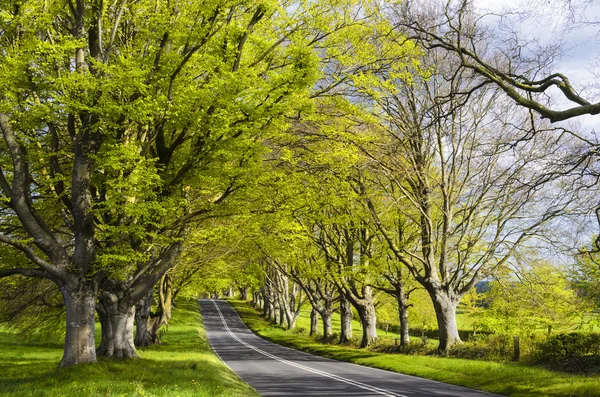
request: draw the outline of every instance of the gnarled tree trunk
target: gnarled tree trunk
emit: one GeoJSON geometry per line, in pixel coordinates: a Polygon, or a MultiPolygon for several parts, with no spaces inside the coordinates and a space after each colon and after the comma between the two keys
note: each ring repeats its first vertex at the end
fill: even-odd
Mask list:
{"type": "Polygon", "coordinates": [[[458,304],[460,301],[460,297],[452,297],[443,290],[430,287],[431,288],[427,288],[433,303],[436,315],[439,333],[439,344],[438,349],[441,353],[446,351],[456,344],[462,343],[458,331],[456,320],[456,311],[458,304]]]}
{"type": "Polygon", "coordinates": [[[377,335],[376,322],[376,316],[375,307],[372,301],[370,301],[360,305],[354,305],[357,311],[361,322],[362,330],[362,338],[360,348],[369,346],[378,339],[377,335]]]}
{"type": "Polygon", "coordinates": [[[136,304],[135,319],[136,326],[135,345],[137,347],[143,347],[151,345],[155,343],[152,339],[149,329],[149,323],[151,320],[151,308],[153,300],[153,292],[151,289],[147,295],[136,304]]]}
{"type": "Polygon", "coordinates": [[[323,325],[323,339],[325,339],[329,338],[333,335],[332,324],[332,317],[333,311],[331,310],[324,310],[320,311],[321,318],[323,325]]]}
{"type": "Polygon", "coordinates": [[[249,292],[249,288],[245,286],[241,287],[238,288],[238,289],[240,293],[240,299],[245,301],[248,300],[249,292]]]}
{"type": "Polygon", "coordinates": [[[100,295],[98,305],[102,306],[99,310],[99,317],[101,321],[101,327],[107,329],[102,332],[103,339],[97,350],[97,355],[112,358],[137,358],[139,357],[135,348],[133,331],[135,311],[135,306],[122,296],[121,283],[116,283],[110,287],[106,286],[100,295]],[[104,337],[109,337],[112,339],[104,339],[104,337]]]}
{"type": "Polygon", "coordinates": [[[63,357],[60,362],[59,366],[64,367],[77,364],[96,362],[95,341],[95,320],[94,315],[96,303],[97,288],[93,283],[83,282],[74,288],[64,285],[60,286],[60,290],[64,299],[66,310],[66,332],[63,357]]]}

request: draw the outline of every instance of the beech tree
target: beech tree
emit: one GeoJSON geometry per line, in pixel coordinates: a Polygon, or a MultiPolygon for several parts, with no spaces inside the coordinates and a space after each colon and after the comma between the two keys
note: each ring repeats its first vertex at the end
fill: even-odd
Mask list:
{"type": "Polygon", "coordinates": [[[102,288],[100,307],[107,311],[101,322],[108,338],[101,351],[110,356],[135,356],[132,327],[133,308],[175,262],[193,220],[209,212],[244,185],[244,171],[255,166],[261,150],[260,139],[281,124],[283,114],[304,107],[308,88],[316,78],[316,56],[311,49],[320,37],[306,26],[324,21],[333,8],[298,2],[298,8],[267,1],[254,4],[241,1],[194,2],[180,8],[164,3],[145,2],[53,1],[42,3],[29,1],[2,4],[0,27],[0,60],[2,96],[0,100],[2,217],[1,242],[22,253],[18,265],[2,264],[1,277],[18,274],[49,279],[59,286],[67,309],[65,348],[61,366],[95,361],[94,313],[98,289],[102,288]]]}
{"type": "Polygon", "coordinates": [[[439,350],[446,350],[460,341],[454,312],[462,297],[476,282],[492,272],[509,258],[516,247],[535,234],[559,214],[569,201],[567,196],[553,198],[543,194],[540,174],[535,172],[546,157],[557,149],[544,143],[544,133],[538,135],[539,148],[533,144],[526,150],[506,144],[529,126],[527,115],[520,116],[513,110],[510,122],[500,116],[512,108],[501,102],[494,90],[481,88],[473,90],[479,83],[468,71],[456,72],[451,59],[439,52],[433,50],[422,57],[422,65],[431,72],[429,76],[415,74],[412,82],[385,81],[371,85],[367,92],[380,109],[382,141],[371,145],[361,144],[362,151],[373,161],[374,176],[381,182],[383,198],[359,184],[362,195],[374,221],[397,259],[428,292],[435,308],[440,336],[439,350]],[[394,238],[394,230],[382,220],[380,203],[386,203],[407,220],[406,226],[420,230],[417,245],[400,246],[394,238]],[[470,92],[466,100],[462,92],[470,92]]]}

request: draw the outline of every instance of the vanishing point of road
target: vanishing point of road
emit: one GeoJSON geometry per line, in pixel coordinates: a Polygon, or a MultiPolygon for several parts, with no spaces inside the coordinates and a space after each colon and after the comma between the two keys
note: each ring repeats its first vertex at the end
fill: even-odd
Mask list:
{"type": "Polygon", "coordinates": [[[262,339],[249,330],[229,303],[223,300],[201,299],[200,304],[204,323],[212,348],[229,367],[243,380],[264,396],[370,396],[421,397],[430,396],[485,397],[498,396],[493,394],[392,372],[328,359],[281,346],[262,339]]]}

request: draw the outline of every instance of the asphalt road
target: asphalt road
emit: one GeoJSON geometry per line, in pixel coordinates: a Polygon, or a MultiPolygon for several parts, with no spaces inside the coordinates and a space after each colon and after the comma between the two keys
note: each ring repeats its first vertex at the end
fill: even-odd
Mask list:
{"type": "Polygon", "coordinates": [[[255,335],[246,327],[230,304],[222,300],[200,299],[200,305],[204,323],[212,348],[234,372],[264,396],[385,396],[408,397],[439,396],[483,397],[497,396],[492,394],[415,377],[328,359],[284,347],[265,340],[255,335]]]}

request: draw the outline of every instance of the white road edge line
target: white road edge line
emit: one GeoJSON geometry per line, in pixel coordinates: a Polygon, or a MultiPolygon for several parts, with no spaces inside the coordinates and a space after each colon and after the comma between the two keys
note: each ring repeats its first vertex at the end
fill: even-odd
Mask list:
{"type": "Polygon", "coordinates": [[[216,302],[212,299],[210,299],[218,312],[220,318],[226,330],[233,339],[253,350],[265,356],[285,364],[313,373],[348,384],[379,394],[389,397],[407,397],[407,396],[369,385],[356,381],[332,374],[283,359],[260,349],[242,340],[233,333],[228,326],[223,315],[216,302]]]}

